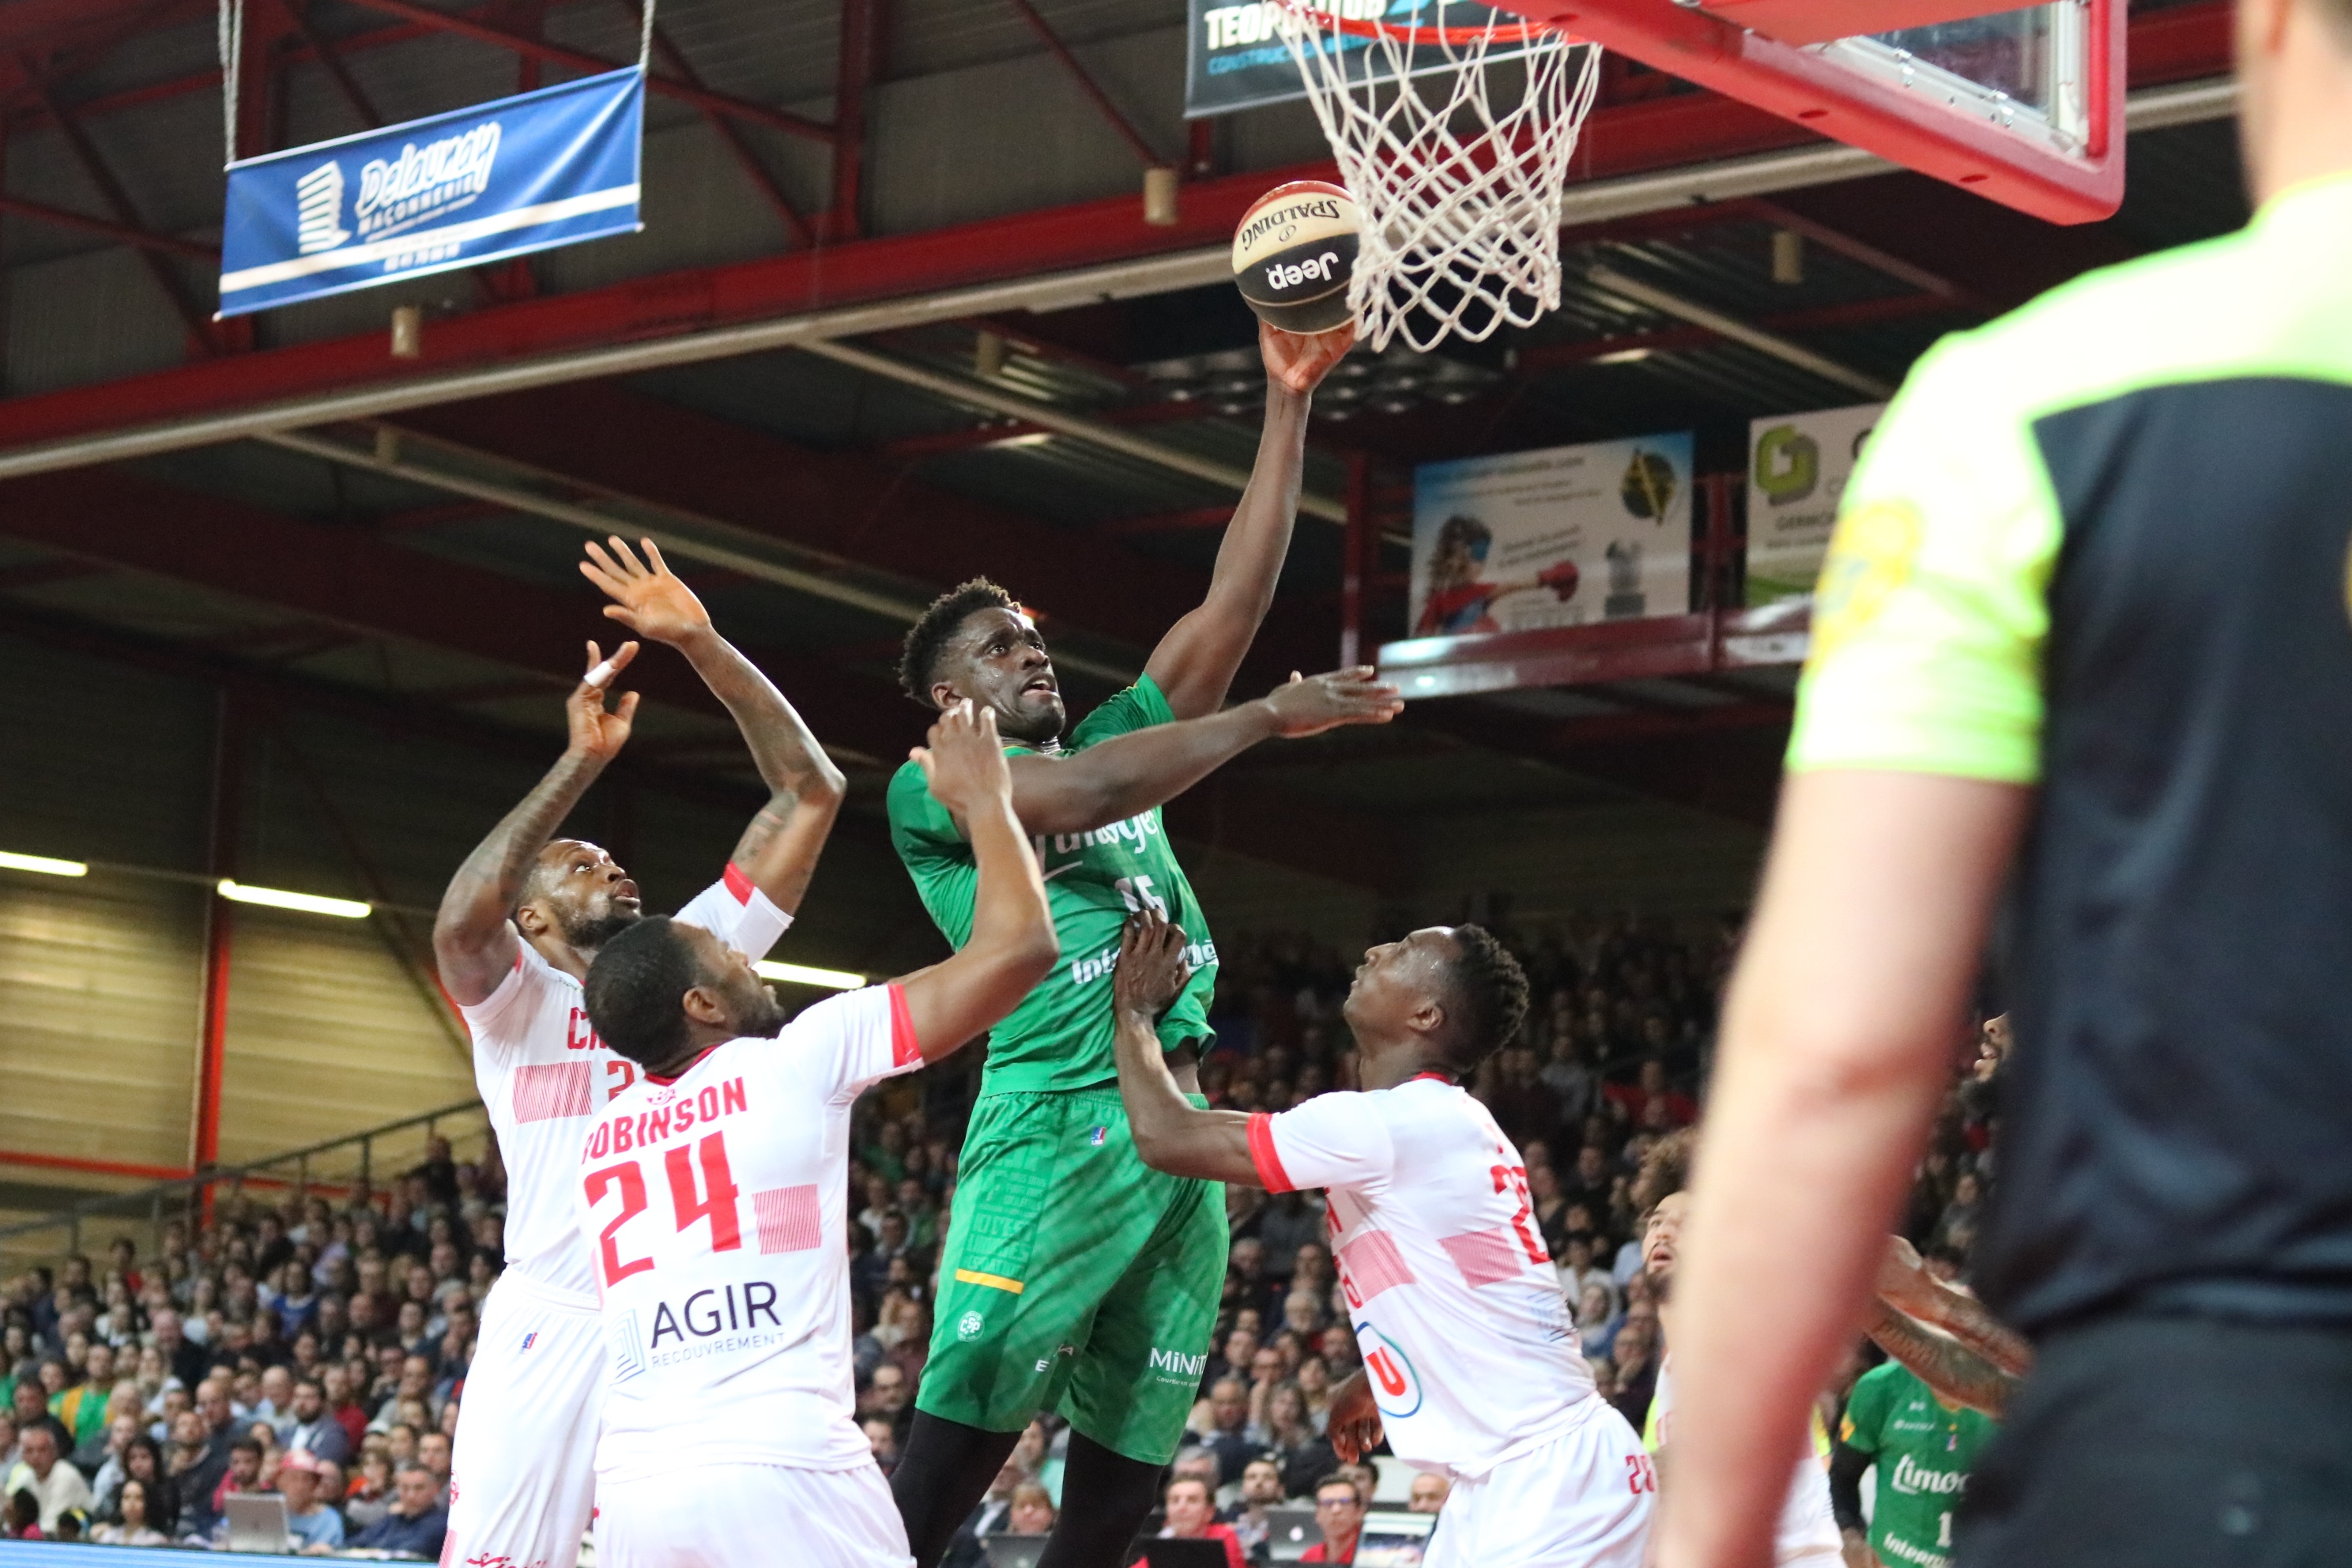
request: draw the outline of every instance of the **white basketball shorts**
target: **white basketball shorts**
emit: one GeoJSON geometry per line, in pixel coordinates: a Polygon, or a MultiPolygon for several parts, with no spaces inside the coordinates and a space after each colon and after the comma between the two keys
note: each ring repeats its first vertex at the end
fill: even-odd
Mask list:
{"type": "Polygon", "coordinates": [[[770,1568],[786,1562],[797,1568],[912,1568],[902,1519],[878,1468],[870,1463],[852,1470],[823,1471],[755,1463],[716,1463],[604,1483],[599,1500],[598,1568],[770,1568]]]}
{"type": "Polygon", "coordinates": [[[1615,1409],[1598,1401],[1591,1416],[1553,1440],[1501,1463],[1482,1479],[1454,1480],[1423,1558],[1425,1568],[1643,1568],[1655,1496],[1654,1468],[1633,1430],[1615,1409]]]}
{"type": "Polygon", "coordinates": [[[594,1507],[593,1461],[607,1370],[607,1352],[600,1315],[592,1305],[584,1310],[509,1272],[494,1286],[483,1310],[476,1354],[466,1380],[453,1448],[449,1531],[442,1561],[449,1568],[573,1568],[594,1507]]]}

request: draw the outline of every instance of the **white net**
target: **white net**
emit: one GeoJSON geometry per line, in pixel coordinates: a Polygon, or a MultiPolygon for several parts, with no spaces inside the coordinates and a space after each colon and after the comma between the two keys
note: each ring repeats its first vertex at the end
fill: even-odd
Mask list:
{"type": "Polygon", "coordinates": [[[1435,26],[1397,26],[1378,20],[1391,8],[1382,0],[1280,0],[1282,33],[1365,224],[1349,296],[1361,339],[1378,351],[1396,338],[1424,353],[1448,336],[1481,341],[1506,322],[1528,326],[1560,301],[1559,240],[1563,188],[1579,134],[1598,90],[1599,49],[1475,4],[1439,0],[1419,11],[1435,26]],[[1498,109],[1489,92],[1517,80],[1517,97],[1498,109]],[[1475,26],[1446,26],[1447,12],[1478,18],[1475,26]]]}

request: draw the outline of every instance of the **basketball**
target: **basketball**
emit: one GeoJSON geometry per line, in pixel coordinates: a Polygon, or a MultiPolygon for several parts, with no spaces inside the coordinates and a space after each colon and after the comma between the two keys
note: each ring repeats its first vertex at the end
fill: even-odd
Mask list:
{"type": "Polygon", "coordinates": [[[1283,184],[1258,198],[1243,216],[1234,237],[1232,262],[1236,286],[1253,311],[1269,324],[1289,331],[1312,334],[1338,330],[1349,321],[1349,286],[1358,251],[1360,223],[1357,204],[1343,186],[1318,180],[1283,184]]]}

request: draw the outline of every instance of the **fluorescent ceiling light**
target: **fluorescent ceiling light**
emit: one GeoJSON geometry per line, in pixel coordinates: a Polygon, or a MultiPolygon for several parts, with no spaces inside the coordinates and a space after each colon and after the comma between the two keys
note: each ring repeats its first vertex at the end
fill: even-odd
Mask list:
{"type": "Polygon", "coordinates": [[[230,900],[347,919],[367,918],[372,912],[372,906],[365,902],[241,884],[225,878],[217,885],[218,894],[230,900]]]}
{"type": "Polygon", "coordinates": [[[1595,356],[1589,363],[1597,365],[1609,365],[1642,363],[1652,357],[1655,351],[1648,347],[1633,347],[1595,356]]]}
{"type": "Polygon", "coordinates": [[[772,961],[763,961],[755,964],[755,970],[763,978],[773,981],[844,991],[860,988],[868,984],[863,974],[772,961]]]}
{"type": "Polygon", "coordinates": [[[0,868],[65,877],[81,877],[88,873],[88,866],[82,862],[51,858],[0,851],[0,868]]]}

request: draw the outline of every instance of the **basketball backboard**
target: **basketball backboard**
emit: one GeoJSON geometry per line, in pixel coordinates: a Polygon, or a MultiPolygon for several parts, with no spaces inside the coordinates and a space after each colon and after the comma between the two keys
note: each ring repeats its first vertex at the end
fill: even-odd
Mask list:
{"type": "Polygon", "coordinates": [[[2124,184],[2125,0],[2071,0],[2008,9],[1994,0],[1499,0],[1499,4],[1628,57],[1994,200],[2061,224],[2106,218],[2120,205],[2124,184]],[[1841,33],[1866,16],[1869,26],[1893,20],[1899,30],[1841,33]]]}

